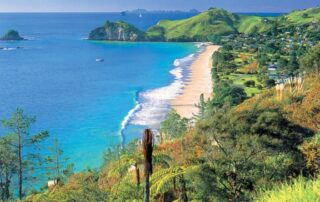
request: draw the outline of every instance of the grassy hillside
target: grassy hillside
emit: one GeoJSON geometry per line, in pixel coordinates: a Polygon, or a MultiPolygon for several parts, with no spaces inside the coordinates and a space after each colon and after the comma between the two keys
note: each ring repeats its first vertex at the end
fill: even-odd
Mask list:
{"type": "Polygon", "coordinates": [[[241,14],[239,23],[237,26],[238,32],[248,34],[256,32],[261,33],[271,29],[272,25],[271,22],[275,20],[275,17],[265,18],[257,16],[248,16],[242,15],[241,14]]]}
{"type": "Polygon", "coordinates": [[[317,8],[311,8],[303,10],[296,11],[292,12],[285,16],[290,23],[299,25],[307,23],[311,23],[313,22],[319,24],[320,18],[320,9],[319,7],[317,8]]]}
{"type": "Polygon", "coordinates": [[[207,40],[212,35],[228,35],[234,33],[238,33],[234,25],[234,24],[238,22],[239,18],[237,15],[233,14],[222,9],[213,8],[196,16],[186,19],[173,21],[167,20],[160,21],[156,26],[152,27],[147,31],[147,35],[150,36],[162,38],[164,37],[168,41],[181,41],[179,40],[188,41],[200,41],[207,40]]]}

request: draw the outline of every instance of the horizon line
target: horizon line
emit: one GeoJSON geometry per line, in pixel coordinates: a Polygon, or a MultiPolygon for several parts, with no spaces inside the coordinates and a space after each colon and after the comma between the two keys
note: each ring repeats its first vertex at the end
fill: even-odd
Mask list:
{"type": "MultiPolygon", "coordinates": [[[[0,14],[5,14],[14,13],[19,14],[19,13],[23,14],[27,14],[40,13],[38,14],[45,13],[87,13],[119,13],[126,12],[135,14],[137,12],[125,11],[0,11],[0,14]]],[[[229,12],[234,13],[269,13],[282,14],[294,11],[296,10],[288,11],[230,11],[226,10],[229,12]]],[[[163,13],[168,12],[174,12],[189,13],[193,13],[193,12],[178,10],[163,10],[163,13]]],[[[148,10],[147,13],[161,13],[162,10],[148,10]]],[[[208,10],[203,10],[205,11],[200,11],[197,13],[201,13],[206,11],[208,10]]],[[[196,13],[195,11],[194,13],[196,13]]]]}

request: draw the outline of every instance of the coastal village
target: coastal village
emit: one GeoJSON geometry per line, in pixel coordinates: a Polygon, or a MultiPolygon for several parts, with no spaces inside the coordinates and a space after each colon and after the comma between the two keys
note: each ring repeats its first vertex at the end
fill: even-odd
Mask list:
{"type": "Polygon", "coordinates": [[[285,26],[278,26],[279,22],[270,20],[266,18],[261,19],[261,23],[265,23],[272,27],[272,31],[267,31],[257,35],[254,31],[252,34],[234,34],[222,37],[216,42],[219,44],[223,44],[222,53],[225,49],[229,55],[224,58],[228,58],[224,65],[220,65],[226,68],[219,74],[223,78],[233,80],[241,86],[246,88],[249,94],[253,93],[254,94],[258,93],[262,88],[263,83],[267,84],[267,86],[284,83],[292,77],[299,77],[298,66],[299,57],[308,49],[316,44],[319,40],[320,25],[319,24],[318,19],[309,19],[311,22],[298,26],[293,25],[285,26]],[[246,81],[248,85],[248,76],[256,85],[256,89],[252,86],[246,86],[246,81]],[[231,50],[231,56],[229,50],[231,50]]]}

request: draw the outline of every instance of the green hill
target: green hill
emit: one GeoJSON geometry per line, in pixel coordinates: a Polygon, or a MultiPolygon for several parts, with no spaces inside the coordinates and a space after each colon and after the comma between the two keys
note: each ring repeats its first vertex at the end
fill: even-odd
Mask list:
{"type": "Polygon", "coordinates": [[[196,16],[187,19],[171,21],[169,20],[162,20],[156,25],[147,30],[146,34],[148,39],[151,40],[179,41],[209,41],[214,35],[223,36],[239,33],[243,33],[248,34],[257,32],[260,33],[265,32],[271,29],[273,23],[277,18],[273,17],[263,18],[265,17],[254,16],[240,15],[234,14],[222,9],[213,8],[196,16]]]}
{"type": "Polygon", "coordinates": [[[287,20],[290,24],[300,25],[308,23],[312,23],[319,24],[320,18],[320,7],[316,7],[318,8],[311,8],[303,10],[300,10],[292,12],[285,16],[287,20]]]}
{"type": "Polygon", "coordinates": [[[304,25],[316,26],[320,20],[320,8],[312,8],[303,10],[295,11],[283,16],[275,17],[266,17],[242,15],[235,14],[222,9],[212,8],[211,9],[190,18],[179,20],[161,20],[154,26],[150,27],[147,31],[143,33],[133,26],[123,22],[116,22],[114,23],[108,22],[102,27],[97,28],[91,32],[89,39],[100,40],[142,41],[146,40],[151,41],[211,41],[212,38],[216,36],[228,36],[226,35],[241,33],[246,34],[271,32],[279,27],[299,26],[304,25]]]}
{"type": "Polygon", "coordinates": [[[271,29],[272,25],[272,21],[273,23],[275,19],[274,17],[265,18],[257,16],[248,16],[242,15],[241,14],[239,23],[237,25],[238,32],[241,33],[249,34],[257,32],[258,33],[262,33],[267,31],[271,29]]]}
{"type": "Polygon", "coordinates": [[[213,8],[196,16],[187,19],[171,21],[169,20],[162,20],[156,25],[150,28],[146,33],[150,40],[159,40],[165,38],[166,41],[206,41],[210,36],[215,35],[227,35],[237,33],[237,29],[235,27],[236,22],[238,24],[239,16],[226,11],[222,9],[213,8]]]}

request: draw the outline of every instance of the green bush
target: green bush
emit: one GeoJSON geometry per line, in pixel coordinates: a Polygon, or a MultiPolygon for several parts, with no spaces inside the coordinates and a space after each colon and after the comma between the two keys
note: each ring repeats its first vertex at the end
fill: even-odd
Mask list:
{"type": "Polygon", "coordinates": [[[265,86],[268,88],[274,87],[276,83],[275,84],[275,80],[271,79],[267,79],[265,82],[265,86]]]}
{"type": "Polygon", "coordinates": [[[264,87],[260,84],[258,84],[257,87],[258,90],[262,90],[263,88],[264,87]]]}
{"type": "Polygon", "coordinates": [[[312,180],[308,180],[304,178],[299,178],[295,180],[294,179],[293,183],[285,183],[275,187],[270,191],[267,191],[262,194],[257,200],[259,202],[316,202],[320,201],[320,180],[318,179],[312,180]]]}
{"type": "Polygon", "coordinates": [[[255,81],[251,80],[247,80],[249,81],[244,82],[244,85],[247,87],[254,87],[255,85],[255,81]]]}

